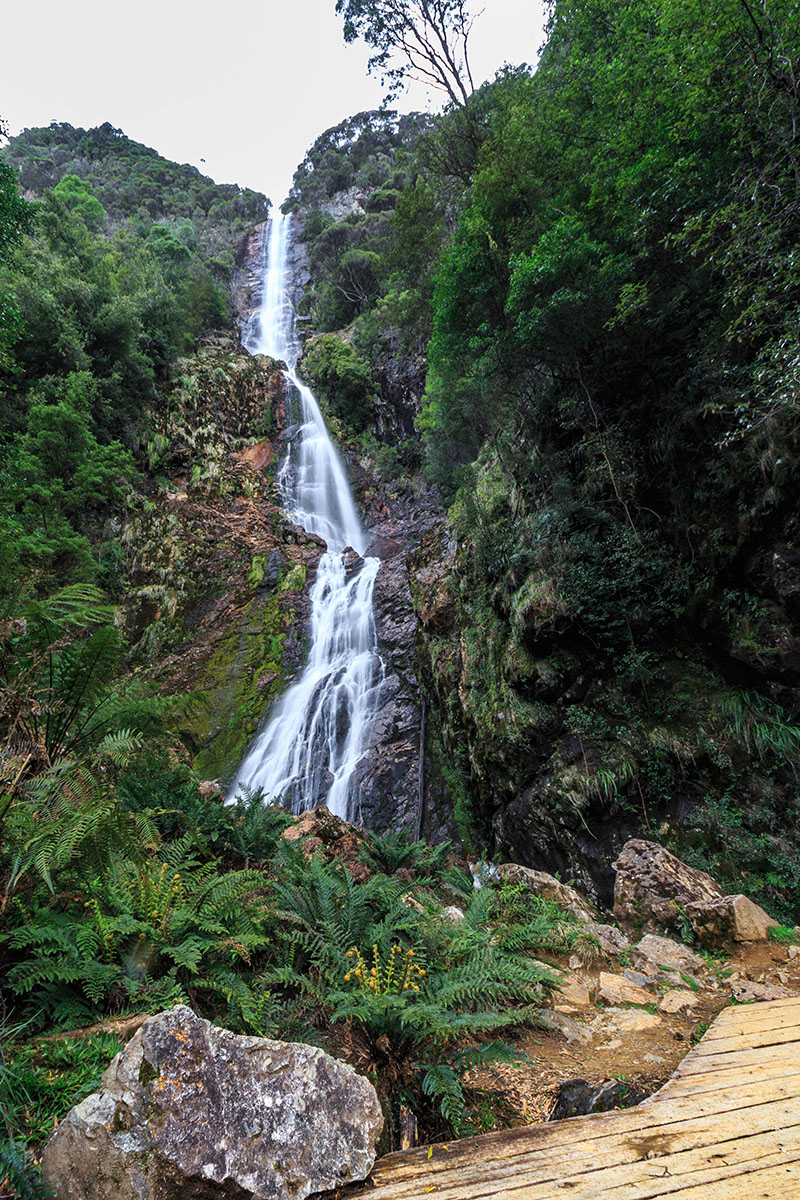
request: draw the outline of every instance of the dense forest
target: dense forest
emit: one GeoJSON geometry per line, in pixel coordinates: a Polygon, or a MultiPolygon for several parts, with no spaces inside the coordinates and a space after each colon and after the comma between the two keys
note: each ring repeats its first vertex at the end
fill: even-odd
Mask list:
{"type": "Polygon", "coordinates": [[[613,854],[633,834],[659,841],[792,925],[800,919],[798,828],[800,551],[797,545],[798,403],[800,399],[800,14],[796,2],[555,0],[539,67],[508,67],[478,89],[455,90],[440,116],[361,113],[320,136],[298,169],[289,199],[307,254],[302,374],[314,388],[351,464],[391,506],[421,504],[433,516],[409,566],[419,624],[413,654],[427,714],[426,758],[449,813],[436,849],[405,832],[360,835],[349,870],[324,848],[309,862],[285,834],[291,818],[253,793],[223,806],[206,781],[229,777],[251,732],[301,656],[307,575],[320,551],[288,527],[277,503],[273,451],[285,413],[274,364],[241,353],[231,299],[246,238],[269,212],[266,198],[169,162],[109,125],[88,132],[59,123],[12,138],[0,161],[0,951],[2,1043],[17,1047],[0,1078],[5,1170],[24,1196],[40,1194],[25,1156],[96,1078],[117,1044],[111,1034],[35,1047],[32,1036],[183,1001],[233,1029],[320,1041],[372,1073],[388,1113],[410,1104],[430,1137],[488,1128],[499,1116],[461,1085],[466,1070],[514,1054],[502,1037],[554,983],[535,954],[587,949],[578,925],[548,902],[503,883],[474,892],[462,855],[513,859],[578,881],[601,904],[609,904],[613,854]],[[374,949],[376,987],[354,972],[352,954],[374,949]],[[441,924],[435,906],[456,901],[466,910],[463,926],[441,924]],[[246,454],[265,444],[266,472],[248,473],[246,454]]]}

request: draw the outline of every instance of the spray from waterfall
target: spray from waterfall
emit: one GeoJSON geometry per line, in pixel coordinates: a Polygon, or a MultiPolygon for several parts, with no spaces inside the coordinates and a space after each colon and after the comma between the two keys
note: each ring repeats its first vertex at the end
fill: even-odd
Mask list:
{"type": "Polygon", "coordinates": [[[341,460],[331,440],[315,397],[295,373],[300,350],[286,261],[291,238],[291,218],[278,212],[270,221],[262,306],[245,340],[246,349],[284,361],[298,421],[289,429],[287,453],[277,474],[283,505],[290,519],[326,540],[327,550],[320,561],[311,594],[311,646],[307,663],[299,679],[279,700],[263,730],[256,737],[237,774],[231,796],[242,786],[262,789],[268,801],[279,802],[299,813],[322,802],[343,819],[358,819],[351,788],[354,770],[367,748],[383,676],[383,666],[378,655],[372,592],[381,560],[362,556],[367,544],[341,460]]]}

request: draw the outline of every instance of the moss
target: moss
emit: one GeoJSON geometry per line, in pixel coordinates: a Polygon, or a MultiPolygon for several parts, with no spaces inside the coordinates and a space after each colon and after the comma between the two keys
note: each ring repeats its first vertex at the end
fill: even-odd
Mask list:
{"type": "Polygon", "coordinates": [[[248,576],[249,583],[254,587],[258,587],[262,582],[264,577],[267,555],[257,555],[253,557],[250,570],[248,576]]]}
{"type": "Polygon", "coordinates": [[[287,673],[282,659],[286,634],[294,618],[294,611],[286,606],[278,592],[253,598],[240,613],[234,626],[205,665],[204,673],[209,685],[196,691],[184,717],[182,731],[198,749],[194,759],[194,769],[204,778],[229,779],[241,759],[248,742],[271,702],[285,686],[287,673]]]}
{"type": "Polygon", "coordinates": [[[159,1072],[146,1058],[142,1058],[138,1074],[138,1081],[143,1087],[147,1087],[152,1082],[159,1077],[159,1072]]]}
{"type": "Polygon", "coordinates": [[[282,591],[302,591],[305,587],[307,576],[307,567],[303,564],[297,564],[290,569],[280,586],[282,591]]]}

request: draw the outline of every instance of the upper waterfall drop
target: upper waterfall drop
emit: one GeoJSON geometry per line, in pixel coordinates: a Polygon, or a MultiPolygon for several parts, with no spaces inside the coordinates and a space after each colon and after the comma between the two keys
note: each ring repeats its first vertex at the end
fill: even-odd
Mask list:
{"type": "Polygon", "coordinates": [[[338,552],[350,546],[363,555],[366,541],[340,458],[331,440],[317,402],[312,393],[297,376],[296,367],[300,352],[294,309],[290,297],[290,281],[287,262],[291,231],[291,217],[278,212],[270,221],[262,304],[245,342],[245,347],[251,354],[264,354],[287,363],[287,377],[298,394],[300,425],[292,431],[288,452],[281,467],[278,479],[285,508],[289,516],[309,532],[323,537],[330,551],[338,552]]]}
{"type": "Polygon", "coordinates": [[[306,667],[295,684],[282,697],[239,768],[230,795],[243,785],[262,789],[269,800],[280,801],[299,813],[322,802],[344,819],[357,819],[351,794],[352,775],[367,747],[383,676],[383,666],[378,655],[372,596],[380,560],[371,556],[353,564],[345,560],[348,546],[363,556],[367,543],[341,460],[331,440],[315,397],[295,373],[300,350],[287,266],[292,219],[278,212],[270,221],[262,305],[245,339],[245,349],[284,361],[299,421],[289,429],[288,446],[278,477],[284,508],[291,519],[325,540],[328,549],[321,559],[312,591],[311,647],[306,667]]]}

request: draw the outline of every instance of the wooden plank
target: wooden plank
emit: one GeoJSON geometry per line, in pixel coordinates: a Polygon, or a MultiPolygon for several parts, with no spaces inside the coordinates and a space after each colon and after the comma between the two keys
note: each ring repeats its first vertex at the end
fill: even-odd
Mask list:
{"type": "Polygon", "coordinates": [[[690,1055],[679,1065],[674,1077],[683,1078],[716,1070],[734,1069],[738,1067],[743,1069],[750,1064],[768,1062],[795,1062],[800,1060],[800,1052],[797,1043],[791,1042],[771,1046],[767,1048],[746,1046],[734,1050],[728,1049],[716,1054],[690,1055]]]}
{"type": "Polygon", "coordinates": [[[745,1034],[750,1030],[781,1029],[789,1029],[800,1024],[800,1003],[775,1009],[769,1003],[761,1005],[741,1005],[723,1011],[704,1035],[700,1044],[707,1043],[728,1036],[739,1030],[745,1034]],[[735,1019],[725,1019],[730,1012],[735,1012],[735,1019]]]}
{"type": "Polygon", "coordinates": [[[771,1009],[776,1011],[782,1008],[795,1006],[800,1008],[800,996],[793,995],[768,1001],[764,1000],[746,1004],[735,1004],[721,1011],[718,1018],[727,1016],[732,1013],[743,1012],[756,1012],[762,1010],[771,1009]]]}
{"type": "MultiPolygon", "coordinates": [[[[546,1137],[527,1156],[487,1157],[469,1164],[453,1163],[439,1172],[425,1170],[422,1164],[413,1177],[384,1181],[378,1173],[372,1177],[379,1190],[370,1193],[371,1200],[414,1200],[424,1184],[443,1200],[476,1200],[480,1197],[514,1192],[518,1187],[551,1186],[554,1181],[636,1162],[665,1161],[673,1155],[689,1152],[713,1152],[720,1142],[733,1141],[743,1136],[742,1112],[738,1108],[726,1114],[714,1114],[640,1129],[633,1127],[606,1136],[599,1126],[596,1137],[584,1138],[576,1127],[572,1142],[558,1145],[546,1137]]],[[[746,1137],[793,1138],[800,1145],[800,1098],[792,1101],[776,1100],[747,1110],[746,1137]]],[[[548,1128],[554,1130],[566,1124],[581,1125],[586,1118],[576,1118],[548,1128]]]]}
{"type": "Polygon", "coordinates": [[[800,1195],[800,1164],[794,1162],[784,1165],[761,1169],[756,1166],[752,1172],[742,1173],[731,1179],[712,1184],[702,1184],[698,1187],[691,1186],[673,1194],[677,1200],[797,1200],[800,1195]]]}
{"type": "MultiPolygon", "coordinates": [[[[464,1193],[471,1200],[482,1200],[503,1196],[510,1200],[550,1200],[557,1189],[563,1188],[573,1200],[596,1200],[602,1194],[602,1200],[645,1200],[650,1197],[681,1193],[686,1187],[738,1177],[756,1167],[762,1169],[788,1162],[800,1162],[800,1129],[795,1127],[793,1139],[779,1142],[773,1133],[726,1143],[727,1155],[717,1158],[715,1144],[683,1153],[617,1164],[596,1163],[585,1170],[569,1170],[535,1181],[521,1175],[499,1186],[490,1178],[486,1190],[464,1193]]],[[[447,1192],[446,1200],[456,1200],[456,1192],[447,1192]]],[[[444,1194],[436,1192],[437,1200],[445,1200],[444,1194]]]]}
{"type": "Polygon", "coordinates": [[[704,1038],[695,1048],[693,1052],[699,1056],[723,1053],[729,1050],[734,1050],[742,1048],[755,1048],[800,1042],[800,1024],[790,1029],[784,1030],[742,1030],[728,1036],[708,1041],[704,1038]]]}
{"type": "Polygon", "coordinates": [[[598,1182],[602,1189],[602,1200],[650,1200],[654,1197],[682,1195],[688,1186],[694,1187],[731,1179],[741,1179],[744,1174],[792,1162],[800,1162],[800,1145],[776,1147],[774,1137],[770,1136],[769,1143],[763,1138],[764,1145],[742,1145],[741,1149],[730,1149],[730,1158],[713,1163],[713,1150],[703,1150],[704,1158],[690,1163],[688,1158],[681,1164],[670,1158],[662,1162],[656,1160],[646,1165],[632,1163],[628,1177],[623,1177],[622,1173],[602,1172],[598,1179],[589,1182],[588,1189],[569,1187],[569,1196],[575,1200],[598,1200],[598,1182]]]}
{"type": "Polygon", "coordinates": [[[800,1075],[796,1074],[786,1079],[752,1085],[740,1091],[734,1088],[671,1101],[666,1100],[630,1109],[573,1118],[550,1124],[540,1124],[464,1140],[442,1147],[434,1145],[430,1159],[426,1147],[389,1156],[377,1162],[371,1178],[378,1186],[418,1177],[419,1173],[430,1175],[457,1167],[460,1171],[477,1163],[481,1166],[496,1159],[511,1160],[543,1150],[551,1154],[559,1147],[567,1147],[571,1154],[579,1143],[588,1143],[617,1134],[627,1135],[716,1114],[748,1110],[767,1102],[800,1098],[800,1075]]]}
{"type": "Polygon", "coordinates": [[[724,1069],[720,1068],[707,1072],[684,1076],[671,1080],[653,1097],[649,1098],[648,1103],[653,1103],[662,1098],[677,1099],[707,1092],[737,1088],[746,1088],[755,1081],[779,1080],[800,1074],[800,1060],[795,1052],[789,1061],[764,1064],[752,1064],[745,1068],[737,1067],[724,1069]]]}

